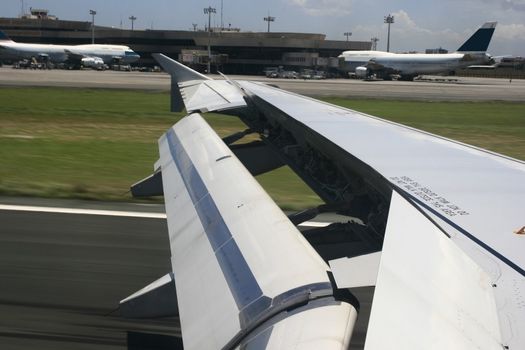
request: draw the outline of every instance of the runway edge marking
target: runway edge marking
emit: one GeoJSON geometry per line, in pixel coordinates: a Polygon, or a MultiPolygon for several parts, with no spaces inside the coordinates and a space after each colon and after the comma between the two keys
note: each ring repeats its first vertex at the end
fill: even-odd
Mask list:
{"type": "Polygon", "coordinates": [[[0,210],[13,211],[22,211],[37,212],[50,213],[67,214],[90,215],[106,216],[129,217],[145,218],[166,219],[166,214],[164,213],[137,212],[131,211],[104,210],[94,209],[66,208],[62,207],[48,207],[36,206],[14,205],[4,205],[0,204],[0,210]]]}
{"type": "MultiPolygon", "coordinates": [[[[160,219],[166,219],[166,213],[137,212],[133,211],[101,210],[97,209],[86,209],[74,208],[54,207],[34,206],[18,205],[8,205],[0,204],[0,210],[9,211],[18,211],[35,212],[50,213],[65,214],[88,215],[106,216],[125,217],[147,218],[160,219]]],[[[318,227],[324,227],[329,225],[329,222],[314,222],[308,221],[300,224],[299,226],[318,227]]]]}

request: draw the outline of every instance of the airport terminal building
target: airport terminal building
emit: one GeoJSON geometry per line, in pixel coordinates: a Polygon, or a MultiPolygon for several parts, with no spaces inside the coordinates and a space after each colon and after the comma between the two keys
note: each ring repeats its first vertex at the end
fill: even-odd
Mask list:
{"type": "MultiPolygon", "coordinates": [[[[184,62],[199,70],[205,69],[208,58],[208,43],[210,43],[212,54],[212,71],[218,69],[227,74],[261,74],[266,67],[282,67],[295,70],[308,69],[317,69],[329,72],[336,72],[338,67],[338,56],[345,50],[371,50],[371,41],[352,41],[326,40],[325,34],[262,32],[246,32],[230,28],[212,28],[211,32],[200,30],[190,31],[168,30],[129,30],[117,28],[95,26],[95,43],[100,44],[118,44],[130,46],[134,51],[141,55],[139,65],[150,66],[155,64],[150,54],[159,52],[184,62]]],[[[68,21],[48,17],[46,10],[38,10],[39,14],[22,18],[0,18],[0,29],[4,31],[15,41],[30,43],[65,44],[70,45],[91,43],[92,29],[90,22],[68,21]]]]}

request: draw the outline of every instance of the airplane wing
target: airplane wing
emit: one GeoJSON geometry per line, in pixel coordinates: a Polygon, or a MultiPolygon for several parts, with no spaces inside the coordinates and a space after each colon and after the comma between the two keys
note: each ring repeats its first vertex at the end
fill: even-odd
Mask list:
{"type": "Polygon", "coordinates": [[[68,49],[66,49],[64,50],[69,60],[74,61],[80,61],[84,58],[87,57],[83,54],[74,52],[68,49]]]}
{"type": "Polygon", "coordinates": [[[384,69],[386,69],[386,67],[382,64],[376,61],[376,59],[372,59],[368,61],[365,66],[370,69],[374,71],[384,69]]]}
{"type": "Polygon", "coordinates": [[[502,349],[504,344],[500,329],[498,310],[493,283],[489,275],[454,243],[449,236],[416,206],[407,198],[394,191],[392,196],[388,221],[367,334],[365,349],[491,349],[502,349]]]}
{"type": "Polygon", "coordinates": [[[219,80],[211,85],[209,79],[163,56],[156,56],[173,77],[173,99],[186,104],[186,109],[212,110],[220,106],[246,124],[251,133],[258,135],[261,146],[251,148],[238,157],[237,135],[220,140],[198,114],[189,114],[159,140],[160,158],[155,167],[156,174],[140,183],[146,193],[165,194],[173,267],[184,342],[194,348],[248,348],[265,349],[288,348],[293,344],[301,348],[324,348],[319,339],[333,339],[334,349],[346,345],[354,324],[353,313],[358,306],[350,292],[356,287],[376,285],[364,349],[408,349],[435,348],[488,349],[520,349],[525,347],[523,300],[525,293],[525,238],[524,232],[525,163],[517,160],[391,122],[254,82],[219,80]],[[254,161],[267,171],[275,167],[265,163],[273,157],[289,167],[327,203],[286,217],[250,176],[254,161]],[[349,218],[323,227],[297,231],[295,226],[321,212],[333,212],[349,218]],[[302,296],[305,309],[294,303],[296,291],[302,296]],[[310,309],[315,303],[328,300],[333,304],[310,309]],[[293,303],[290,309],[280,302],[284,299],[293,303]],[[203,96],[228,95],[224,100],[203,96]],[[342,297],[341,288],[351,294],[342,297]]]}
{"type": "Polygon", "coordinates": [[[160,160],[169,230],[173,272],[175,276],[184,344],[184,349],[206,349],[233,348],[241,345],[250,348],[256,344],[267,344],[267,348],[300,348],[303,343],[323,349],[344,349],[348,343],[356,312],[352,304],[336,299],[328,273],[328,267],[297,230],[199,114],[192,114],[180,121],[159,140],[160,160]],[[323,327],[319,327],[318,318],[327,323],[323,327]]]}
{"type": "Polygon", "coordinates": [[[221,111],[247,106],[242,95],[234,84],[230,82],[212,80],[206,76],[194,71],[187,67],[163,55],[157,54],[152,54],[159,63],[172,77],[172,111],[182,111],[184,106],[188,112],[196,112],[221,111]]]}

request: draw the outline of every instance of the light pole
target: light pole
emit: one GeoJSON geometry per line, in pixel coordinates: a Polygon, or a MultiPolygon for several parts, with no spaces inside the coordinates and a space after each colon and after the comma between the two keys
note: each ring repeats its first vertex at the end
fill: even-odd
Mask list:
{"type": "Polygon", "coordinates": [[[94,44],[95,42],[95,15],[98,13],[94,10],[89,10],[89,12],[92,17],[92,38],[91,43],[94,44]]]}
{"type": "Polygon", "coordinates": [[[209,18],[208,23],[208,58],[207,71],[209,75],[211,72],[211,15],[212,13],[216,13],[216,9],[209,6],[208,8],[204,8],[204,12],[206,15],[207,13],[209,18]]]}
{"type": "Polygon", "coordinates": [[[221,0],[221,32],[224,28],[223,19],[223,0],[221,0]]]}
{"type": "Polygon", "coordinates": [[[352,34],[352,32],[345,32],[344,35],[345,35],[347,40],[346,40],[348,43],[349,39],[349,38],[352,34]]]}
{"type": "Polygon", "coordinates": [[[268,23],[268,27],[267,31],[270,32],[270,22],[274,22],[275,21],[275,17],[273,17],[268,15],[268,17],[264,17],[264,21],[267,21],[268,23]]]}
{"type": "Polygon", "coordinates": [[[134,21],[138,18],[136,17],[132,15],[132,16],[129,17],[129,18],[131,21],[131,26],[132,24],[131,29],[133,32],[134,28],[134,21]]]}
{"type": "Polygon", "coordinates": [[[390,40],[390,26],[393,22],[394,24],[394,16],[390,15],[384,17],[384,23],[386,23],[388,24],[388,28],[387,45],[387,52],[389,52],[390,40]]]}
{"type": "Polygon", "coordinates": [[[372,49],[373,51],[377,50],[377,43],[379,40],[380,39],[376,37],[372,37],[374,38],[371,38],[372,45],[372,49]]]}

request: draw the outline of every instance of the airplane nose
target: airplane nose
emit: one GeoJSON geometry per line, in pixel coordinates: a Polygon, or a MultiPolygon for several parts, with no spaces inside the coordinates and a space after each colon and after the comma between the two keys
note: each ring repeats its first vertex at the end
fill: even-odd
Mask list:
{"type": "Polygon", "coordinates": [[[127,62],[128,63],[132,63],[137,61],[140,59],[140,55],[135,52],[131,50],[126,50],[124,54],[123,61],[127,62]]]}

